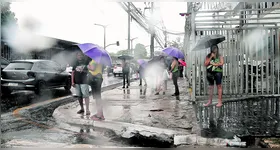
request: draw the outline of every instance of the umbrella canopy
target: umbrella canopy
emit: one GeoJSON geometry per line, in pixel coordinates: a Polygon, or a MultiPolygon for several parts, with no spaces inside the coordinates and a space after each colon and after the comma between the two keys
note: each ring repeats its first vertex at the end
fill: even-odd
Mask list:
{"type": "Polygon", "coordinates": [[[108,52],[97,45],[90,43],[85,43],[83,44],[78,44],[78,46],[84,54],[96,61],[97,63],[109,66],[112,66],[112,61],[110,56],[108,52]]]}
{"type": "Polygon", "coordinates": [[[118,59],[129,60],[133,59],[133,57],[128,55],[121,55],[123,56],[119,56],[118,59]]]}
{"type": "Polygon", "coordinates": [[[186,62],[185,62],[182,60],[178,60],[179,62],[182,66],[186,66],[186,62]]]}
{"type": "Polygon", "coordinates": [[[216,34],[218,35],[209,35],[202,38],[198,41],[195,47],[194,49],[193,47],[193,51],[196,51],[205,49],[211,47],[212,45],[216,45],[224,41],[225,40],[225,36],[220,35],[216,34]]]}
{"type": "Polygon", "coordinates": [[[137,60],[137,61],[139,65],[144,67],[147,63],[145,60],[141,59],[137,60]]]}
{"type": "Polygon", "coordinates": [[[165,53],[170,56],[175,57],[179,59],[182,58],[184,58],[184,54],[178,49],[174,47],[170,47],[166,48],[162,51],[165,53]]]}

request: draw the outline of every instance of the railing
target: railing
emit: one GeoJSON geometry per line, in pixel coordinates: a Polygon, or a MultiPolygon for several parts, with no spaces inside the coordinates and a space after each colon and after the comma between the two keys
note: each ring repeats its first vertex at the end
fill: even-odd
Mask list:
{"type": "MultiPolygon", "coordinates": [[[[226,40],[218,45],[225,62],[223,66],[223,95],[252,95],[275,94],[280,94],[280,75],[279,77],[280,65],[279,28],[276,23],[280,18],[279,14],[278,17],[270,18],[276,22],[264,23],[248,23],[241,27],[235,25],[240,21],[245,19],[249,21],[252,20],[256,20],[256,18],[244,18],[226,19],[224,23],[220,23],[221,19],[214,19],[206,21],[210,25],[216,25],[211,27],[203,25],[204,20],[199,20],[198,26],[195,31],[196,35],[196,41],[197,41],[207,35],[219,34],[225,36],[226,40]]],[[[188,74],[191,78],[192,87],[194,92],[193,96],[204,96],[208,95],[207,86],[208,88],[208,82],[206,78],[206,68],[204,65],[205,56],[209,53],[209,49],[196,52],[192,51],[189,51],[187,60],[189,65],[187,66],[192,68],[188,72],[188,74]]],[[[266,18],[259,18],[260,22],[268,19],[266,18]]]]}

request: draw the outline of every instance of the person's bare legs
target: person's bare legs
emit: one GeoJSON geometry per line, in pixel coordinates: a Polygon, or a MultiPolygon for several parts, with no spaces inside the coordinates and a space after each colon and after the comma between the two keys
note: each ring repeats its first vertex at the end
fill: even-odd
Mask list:
{"type": "Polygon", "coordinates": [[[221,107],[222,105],[222,85],[220,84],[221,85],[217,85],[218,93],[218,105],[217,103],[216,107],[221,107]]]}
{"type": "Polygon", "coordinates": [[[78,101],[80,105],[81,109],[77,112],[79,114],[84,113],[83,100],[83,98],[82,97],[78,97],[78,101]]]}
{"type": "Polygon", "coordinates": [[[86,115],[90,115],[89,106],[89,98],[84,98],[86,107],[86,115]]]}
{"type": "Polygon", "coordinates": [[[209,96],[208,103],[206,104],[203,105],[205,106],[210,106],[208,105],[212,104],[213,94],[214,89],[214,85],[210,85],[208,90],[209,92],[209,96]]]}

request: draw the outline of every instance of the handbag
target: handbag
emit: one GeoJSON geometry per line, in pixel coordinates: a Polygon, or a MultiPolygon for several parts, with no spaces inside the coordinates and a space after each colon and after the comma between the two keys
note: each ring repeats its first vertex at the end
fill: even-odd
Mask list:
{"type": "Polygon", "coordinates": [[[87,75],[87,82],[90,86],[92,84],[97,80],[95,79],[99,79],[103,77],[102,76],[100,73],[96,75],[91,75],[93,74],[89,73],[87,75]]]}

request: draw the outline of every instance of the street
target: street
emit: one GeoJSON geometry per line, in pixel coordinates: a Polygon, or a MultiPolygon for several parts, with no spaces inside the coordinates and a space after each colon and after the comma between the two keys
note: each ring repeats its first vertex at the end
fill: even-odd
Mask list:
{"type": "MultiPolygon", "coordinates": [[[[73,93],[68,93],[62,88],[58,88],[60,89],[56,89],[49,91],[47,91],[41,96],[36,95],[34,92],[30,91],[22,91],[11,93],[13,94],[8,97],[6,97],[2,98],[1,108],[1,112],[2,114],[6,113],[11,112],[17,108],[27,106],[36,103],[48,100],[73,94],[75,94],[75,89],[73,88],[71,88],[71,92],[73,93]]],[[[122,82],[122,77],[114,77],[111,73],[108,77],[105,73],[103,76],[104,79],[102,85],[103,87],[121,82],[122,82]]]]}
{"type": "Polygon", "coordinates": [[[280,26],[280,2],[186,2],[127,2],[85,1],[81,3],[57,0],[55,4],[47,1],[33,1],[19,2],[13,1],[1,2],[0,8],[1,12],[1,73],[1,148],[133,148],[137,147],[166,148],[223,148],[227,147],[250,148],[261,148],[280,147],[280,26]]]}
{"type": "MultiPolygon", "coordinates": [[[[111,142],[112,136],[110,135],[111,138],[108,138],[106,131],[98,132],[98,133],[91,128],[87,128],[82,126],[69,126],[65,127],[65,125],[61,127],[56,123],[56,121],[49,117],[46,117],[45,120],[47,120],[46,128],[38,126],[31,124],[23,125],[21,124],[25,122],[19,121],[12,122],[9,126],[13,126],[14,130],[9,131],[4,133],[1,141],[7,141],[11,140],[13,141],[4,147],[16,147],[27,142],[36,147],[36,145],[40,147],[46,145],[52,147],[61,146],[61,143],[67,142],[69,147],[69,143],[78,144],[85,144],[89,143],[98,145],[102,145],[105,141],[106,145],[104,146],[123,146],[126,144],[116,144],[116,142],[111,142]],[[58,130],[52,130],[52,128],[56,128],[58,130]],[[57,136],[57,139],[52,138],[57,136]],[[52,143],[50,145],[45,143],[52,143]],[[99,136],[103,134],[103,136],[99,136]]],[[[27,107],[34,104],[65,96],[70,95],[74,92],[74,88],[71,88],[72,93],[67,93],[62,89],[57,89],[50,91],[46,91],[43,96],[36,96],[33,92],[29,91],[19,92],[13,93],[12,96],[4,99],[1,104],[2,113],[1,116],[2,122],[6,120],[14,120],[13,111],[19,108],[23,107],[27,107]]],[[[116,84],[122,81],[122,77],[116,77],[104,75],[104,80],[102,86],[103,87],[116,84]]]]}

